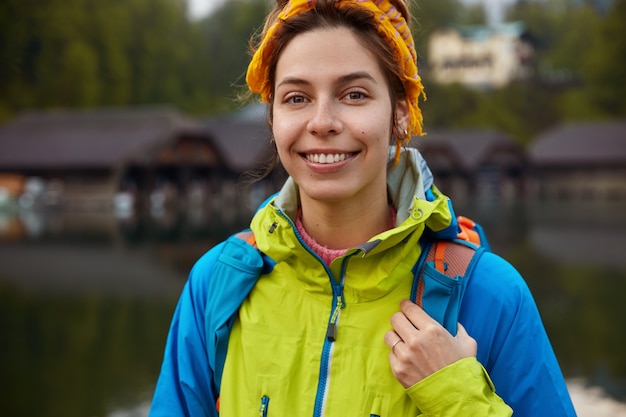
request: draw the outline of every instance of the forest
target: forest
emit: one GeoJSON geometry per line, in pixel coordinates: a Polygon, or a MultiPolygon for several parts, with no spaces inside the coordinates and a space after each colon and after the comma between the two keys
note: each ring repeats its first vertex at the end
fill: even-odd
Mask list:
{"type": "MultiPolygon", "coordinates": [[[[34,109],[44,110],[168,104],[193,117],[205,117],[234,110],[245,104],[240,98],[245,88],[244,76],[249,56],[249,38],[258,31],[269,5],[268,0],[230,0],[220,9],[202,20],[188,18],[187,0],[5,0],[0,6],[0,123],[9,120],[22,111],[34,109]]],[[[428,79],[427,39],[434,30],[451,25],[477,25],[486,23],[482,6],[462,4],[459,0],[417,0],[412,3],[414,34],[428,99],[424,106],[426,129],[488,127],[505,131],[521,143],[528,143],[538,132],[562,122],[625,117],[626,110],[626,0],[521,0],[509,9],[506,21],[523,21],[531,37],[536,54],[532,79],[489,91],[469,89],[461,85],[438,85],[428,79]]]]}

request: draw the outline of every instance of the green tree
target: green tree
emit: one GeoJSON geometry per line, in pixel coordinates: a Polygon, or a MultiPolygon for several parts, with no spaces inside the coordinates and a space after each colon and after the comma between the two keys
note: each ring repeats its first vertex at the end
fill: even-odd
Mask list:
{"type": "Polygon", "coordinates": [[[128,5],[127,1],[111,0],[105,4],[92,10],[92,31],[90,38],[99,54],[99,67],[100,81],[103,86],[101,90],[101,102],[110,105],[123,105],[128,103],[132,94],[132,84],[131,61],[128,56],[128,52],[131,36],[132,23],[128,11],[128,5]]]}
{"type": "Polygon", "coordinates": [[[585,68],[588,82],[586,88],[587,94],[591,103],[598,107],[602,113],[612,117],[622,117],[626,115],[626,86],[624,82],[626,78],[626,37],[626,28],[623,23],[626,19],[626,0],[616,0],[600,27],[599,40],[593,50],[589,52],[588,58],[585,63],[585,68]]]}
{"type": "Polygon", "coordinates": [[[487,25],[487,19],[484,8],[483,4],[478,3],[476,4],[469,4],[464,6],[461,13],[459,13],[458,23],[462,25],[487,25]]]}
{"type": "Polygon", "coordinates": [[[84,42],[78,40],[69,43],[65,47],[60,56],[61,72],[62,78],[58,79],[59,95],[59,99],[68,105],[74,107],[93,107],[98,104],[101,86],[98,71],[98,57],[93,48],[84,42]]]}
{"type": "Polygon", "coordinates": [[[206,71],[196,70],[198,63],[196,59],[203,47],[197,29],[186,17],[186,3],[178,0],[43,0],[39,2],[8,0],[0,4],[0,57],[5,64],[0,69],[0,117],[28,108],[85,107],[119,105],[135,105],[168,102],[187,110],[202,102],[201,85],[207,83],[206,71]]]}
{"type": "Polygon", "coordinates": [[[267,9],[264,0],[231,0],[201,23],[202,36],[206,41],[206,48],[201,52],[208,57],[210,78],[207,89],[214,110],[223,111],[235,108],[240,104],[235,98],[245,85],[245,74],[249,60],[249,42],[252,35],[262,26],[267,9]]]}
{"type": "Polygon", "coordinates": [[[568,9],[561,14],[557,20],[559,35],[554,40],[548,52],[546,51],[545,57],[553,68],[565,70],[570,73],[572,77],[579,80],[584,78],[585,57],[595,49],[597,35],[601,18],[593,8],[589,6],[582,6],[568,9]]]}
{"type": "MultiPolygon", "coordinates": [[[[219,10],[199,22],[187,19],[187,0],[4,0],[0,5],[0,103],[0,121],[19,111],[30,108],[85,107],[169,103],[188,113],[199,115],[233,110],[241,103],[234,98],[245,88],[245,71],[249,61],[248,40],[261,25],[269,4],[263,0],[230,0],[219,10]]],[[[614,0],[612,10],[604,16],[597,13],[597,4],[589,5],[573,0],[547,0],[543,2],[517,2],[508,19],[523,21],[533,38],[537,53],[538,79],[528,84],[510,86],[499,92],[476,92],[457,86],[438,86],[430,82],[427,64],[428,40],[434,30],[459,23],[470,24],[485,22],[482,12],[477,6],[467,8],[457,0],[420,0],[412,4],[414,35],[421,71],[430,100],[424,104],[427,126],[440,127],[495,126],[507,129],[522,141],[542,127],[560,120],[622,115],[626,112],[624,85],[626,47],[623,27],[625,0],[614,0]],[[560,82],[559,90],[552,86],[560,82]]]]}
{"type": "Polygon", "coordinates": [[[510,11],[507,17],[509,21],[522,21],[531,37],[535,52],[539,71],[546,73],[551,73],[556,71],[553,64],[550,60],[545,58],[554,47],[558,39],[562,36],[561,27],[561,22],[566,9],[563,0],[548,0],[545,2],[536,2],[522,1],[517,3],[510,11]]]}
{"type": "Polygon", "coordinates": [[[427,84],[427,93],[429,98],[423,105],[425,124],[427,132],[430,128],[440,129],[451,128],[496,128],[511,135],[515,140],[522,144],[526,144],[539,132],[555,123],[559,118],[558,109],[553,92],[536,84],[524,82],[516,82],[497,90],[485,91],[471,89],[459,84],[446,85],[432,84],[427,84]]]}
{"type": "Polygon", "coordinates": [[[433,83],[427,83],[425,87],[428,99],[422,105],[424,116],[425,130],[427,131],[432,128],[438,129],[443,128],[459,128],[470,124],[468,116],[479,104],[480,98],[478,93],[468,89],[460,84],[445,85],[433,83]]]}
{"type": "Polygon", "coordinates": [[[456,23],[463,7],[458,0],[420,0],[415,2],[415,6],[411,8],[413,18],[412,27],[416,49],[419,59],[427,58],[427,51],[428,41],[432,33],[436,30],[456,23]]]}

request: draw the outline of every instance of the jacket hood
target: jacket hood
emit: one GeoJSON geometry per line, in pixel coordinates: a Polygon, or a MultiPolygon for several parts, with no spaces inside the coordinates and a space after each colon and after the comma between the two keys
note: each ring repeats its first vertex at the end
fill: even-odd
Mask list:
{"type": "MultiPolygon", "coordinates": [[[[434,184],[434,177],[421,153],[415,148],[403,148],[398,164],[394,166],[393,161],[395,148],[390,147],[387,180],[388,195],[390,200],[397,212],[396,226],[399,226],[408,219],[415,210],[420,208],[418,201],[433,203],[437,202],[441,203],[445,201],[451,218],[447,222],[443,219],[441,224],[431,224],[431,231],[441,238],[452,238],[456,236],[457,228],[456,218],[449,198],[441,193],[434,184]]],[[[298,186],[290,176],[278,194],[267,200],[273,200],[273,205],[287,215],[290,219],[295,220],[300,203],[298,186]]]]}
{"type": "MultiPolygon", "coordinates": [[[[423,229],[417,234],[427,233],[441,239],[451,239],[457,236],[458,226],[450,200],[435,187],[432,173],[420,152],[414,148],[404,148],[397,165],[393,165],[394,148],[390,148],[387,179],[388,197],[397,212],[396,227],[372,238],[370,241],[361,246],[366,252],[379,244],[381,240],[388,240],[390,244],[395,244],[402,240],[417,227],[423,229]]],[[[267,200],[254,218],[251,226],[257,236],[257,242],[262,246],[264,239],[262,233],[281,225],[290,226],[293,230],[300,202],[298,186],[290,176],[279,192],[267,200]]]]}

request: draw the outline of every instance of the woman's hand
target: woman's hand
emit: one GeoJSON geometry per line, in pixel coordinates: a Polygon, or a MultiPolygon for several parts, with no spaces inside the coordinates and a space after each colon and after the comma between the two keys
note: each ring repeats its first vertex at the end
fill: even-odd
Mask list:
{"type": "Polygon", "coordinates": [[[408,388],[437,371],[463,358],[476,356],[477,348],[476,341],[468,335],[463,326],[459,322],[457,336],[452,336],[449,332],[417,305],[408,300],[403,300],[400,305],[402,311],[393,315],[391,319],[392,329],[385,334],[385,341],[392,351],[389,355],[390,366],[394,375],[404,387],[408,388]]]}

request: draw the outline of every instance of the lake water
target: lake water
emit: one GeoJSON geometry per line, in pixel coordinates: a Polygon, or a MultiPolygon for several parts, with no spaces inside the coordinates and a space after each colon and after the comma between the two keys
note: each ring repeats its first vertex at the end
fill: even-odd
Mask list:
{"type": "MultiPolygon", "coordinates": [[[[188,271],[195,260],[214,244],[245,225],[248,215],[200,213],[158,213],[140,218],[118,219],[108,214],[10,213],[0,212],[0,416],[118,417],[145,416],[160,366],[169,321],[188,271]]],[[[565,203],[467,204],[457,208],[457,213],[468,215],[483,224],[495,252],[504,256],[522,272],[534,294],[557,355],[575,396],[579,415],[600,417],[599,409],[584,408],[590,403],[604,404],[607,416],[626,415],[622,406],[626,403],[626,279],[626,226],[625,203],[565,203]]]]}

